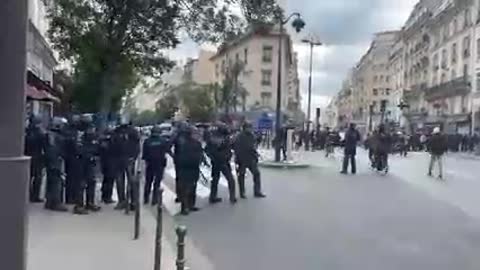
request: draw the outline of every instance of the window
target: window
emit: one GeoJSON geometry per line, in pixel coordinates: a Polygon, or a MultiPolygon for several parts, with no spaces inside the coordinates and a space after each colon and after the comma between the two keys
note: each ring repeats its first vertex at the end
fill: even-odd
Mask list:
{"type": "Polygon", "coordinates": [[[244,51],[244,63],[247,64],[248,64],[248,48],[245,48],[244,51]]]}
{"type": "Polygon", "coordinates": [[[468,64],[464,64],[463,71],[463,77],[466,78],[467,78],[468,74],[468,64]]]}
{"type": "Polygon", "coordinates": [[[262,79],[261,84],[264,86],[271,86],[272,82],[271,84],[272,71],[270,70],[262,70],[262,79]]]}
{"type": "Polygon", "coordinates": [[[239,53],[236,53],[235,57],[236,63],[238,63],[240,59],[240,57],[239,53]]]}
{"type": "Polygon", "coordinates": [[[464,58],[468,58],[470,55],[470,36],[466,36],[463,41],[463,54],[464,58]]]}
{"type": "Polygon", "coordinates": [[[264,106],[271,106],[271,100],[272,94],[269,92],[262,92],[261,95],[261,105],[264,106]]]}
{"type": "Polygon", "coordinates": [[[446,81],[446,77],[445,73],[442,73],[441,78],[441,79],[440,83],[444,83],[446,81]]]}
{"type": "Polygon", "coordinates": [[[388,95],[390,95],[391,91],[391,89],[390,88],[386,88],[385,90],[385,94],[388,95]]]}
{"type": "Polygon", "coordinates": [[[219,64],[217,64],[219,63],[215,64],[215,73],[218,78],[219,74],[219,64]]]}
{"type": "Polygon", "coordinates": [[[469,9],[466,9],[465,12],[464,24],[464,28],[465,28],[471,25],[471,13],[469,9]]]}
{"type": "Polygon", "coordinates": [[[380,77],[380,82],[383,82],[384,80],[384,76],[382,74],[380,77]]]}
{"type": "Polygon", "coordinates": [[[390,82],[390,76],[387,75],[386,77],[386,81],[387,83],[390,82]]]}
{"type": "Polygon", "coordinates": [[[456,63],[457,57],[457,44],[455,43],[453,43],[452,48],[451,56],[451,60],[452,64],[456,63]]]}
{"type": "Polygon", "coordinates": [[[435,71],[439,69],[439,63],[438,54],[435,53],[433,57],[433,61],[432,59],[433,64],[432,67],[433,65],[433,70],[435,71]]]}
{"type": "Polygon", "coordinates": [[[477,38],[476,44],[477,48],[476,49],[477,57],[477,61],[480,61],[480,37],[478,40],[477,38]]]}
{"type": "Polygon", "coordinates": [[[443,49],[442,52],[441,66],[442,68],[446,68],[447,66],[447,50],[445,49],[443,49]]]}
{"type": "Polygon", "coordinates": [[[373,91],[373,95],[376,96],[378,95],[378,89],[374,88],[373,91]]]}
{"type": "Polygon", "coordinates": [[[457,19],[455,18],[452,23],[452,31],[454,35],[457,31],[457,19]]]}
{"type": "Polygon", "coordinates": [[[480,73],[479,71],[476,75],[476,92],[480,92],[480,73]]]}
{"type": "Polygon", "coordinates": [[[264,63],[271,63],[272,61],[273,47],[271,46],[263,46],[263,54],[262,59],[264,63]]]}
{"type": "Polygon", "coordinates": [[[456,78],[456,72],[455,68],[452,68],[451,73],[451,80],[452,80],[456,78]]]}
{"type": "Polygon", "coordinates": [[[378,81],[378,76],[376,75],[373,77],[373,81],[376,82],[378,81]]]}

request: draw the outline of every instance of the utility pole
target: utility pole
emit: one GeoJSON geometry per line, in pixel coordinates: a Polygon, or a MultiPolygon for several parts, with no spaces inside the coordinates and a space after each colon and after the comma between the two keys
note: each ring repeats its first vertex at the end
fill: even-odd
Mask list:
{"type": "MultiPolygon", "coordinates": [[[[312,83],[313,61],[313,50],[315,46],[320,46],[323,44],[320,42],[314,41],[312,37],[311,39],[305,39],[301,42],[309,44],[310,48],[310,60],[309,71],[308,92],[307,114],[307,122],[306,131],[308,137],[310,132],[311,116],[311,105],[312,87],[312,83]]],[[[310,144],[308,138],[305,142],[305,150],[308,151],[310,147],[310,144]]]]}
{"type": "Polygon", "coordinates": [[[1,178],[0,185],[0,221],[0,248],[2,252],[2,269],[17,270],[26,270],[26,252],[27,240],[26,236],[27,204],[27,180],[29,176],[29,158],[23,156],[24,148],[25,100],[26,64],[27,4],[27,0],[2,0],[0,11],[0,79],[2,86],[0,105],[0,172],[1,178]]]}

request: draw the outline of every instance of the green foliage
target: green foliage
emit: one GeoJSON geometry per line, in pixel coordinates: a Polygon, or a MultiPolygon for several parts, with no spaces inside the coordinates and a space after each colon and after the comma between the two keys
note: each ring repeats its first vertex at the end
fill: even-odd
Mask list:
{"type": "Polygon", "coordinates": [[[171,119],[174,115],[178,108],[178,103],[177,99],[173,93],[168,93],[167,95],[157,101],[156,106],[156,111],[157,115],[160,120],[164,120],[171,119]]]}
{"type": "Polygon", "coordinates": [[[215,111],[215,107],[214,103],[213,94],[210,87],[201,85],[191,84],[184,84],[180,90],[179,94],[180,98],[190,120],[196,122],[206,122],[211,121],[214,116],[215,111]]]}
{"type": "Polygon", "coordinates": [[[49,38],[61,58],[73,64],[74,70],[74,103],[79,110],[92,112],[101,111],[105,112],[118,110],[122,99],[135,85],[139,76],[158,77],[174,65],[162,52],[179,44],[178,33],[185,30],[195,41],[202,42],[206,41],[218,43],[231,39],[243,31],[248,23],[266,22],[271,21],[277,7],[274,0],[120,0],[55,0],[55,5],[49,5],[48,16],[50,23],[49,38]],[[236,15],[231,9],[236,6],[240,6],[245,18],[236,15]]]}

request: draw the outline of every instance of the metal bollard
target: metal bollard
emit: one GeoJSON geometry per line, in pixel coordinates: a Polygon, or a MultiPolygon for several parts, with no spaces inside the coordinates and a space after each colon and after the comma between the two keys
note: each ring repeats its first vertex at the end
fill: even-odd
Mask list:
{"type": "Polygon", "coordinates": [[[157,222],[156,227],[155,243],[154,254],[154,270],[160,270],[161,267],[162,243],[161,241],[163,232],[163,221],[162,210],[163,194],[163,190],[161,187],[158,191],[157,217],[156,222],[157,222]]]}
{"type": "Polygon", "coordinates": [[[141,209],[140,202],[140,173],[137,173],[134,185],[135,198],[134,200],[135,206],[134,225],[134,240],[136,240],[139,238],[140,228],[140,213],[141,209]]]}
{"type": "Polygon", "coordinates": [[[185,259],[185,238],[187,231],[187,230],[185,226],[180,226],[176,228],[177,240],[177,261],[176,259],[177,270],[184,270],[186,260],[185,259]]]}

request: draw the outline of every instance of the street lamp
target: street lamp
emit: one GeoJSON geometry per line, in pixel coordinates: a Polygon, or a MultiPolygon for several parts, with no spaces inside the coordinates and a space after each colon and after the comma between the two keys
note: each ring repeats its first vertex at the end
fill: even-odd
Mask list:
{"type": "Polygon", "coordinates": [[[297,33],[301,31],[305,26],[305,22],[301,19],[301,15],[297,12],[293,13],[286,18],[283,17],[283,13],[279,12],[277,19],[280,27],[279,41],[278,60],[277,92],[276,113],[276,121],[275,126],[276,132],[277,142],[275,146],[275,162],[280,162],[280,143],[281,125],[281,104],[282,98],[281,94],[282,70],[282,52],[284,25],[289,22],[291,18],[295,17],[292,23],[292,27],[295,28],[297,33]]]}
{"type": "MultiPolygon", "coordinates": [[[[310,132],[310,127],[311,109],[311,105],[312,85],[312,78],[313,58],[313,48],[316,46],[321,46],[322,44],[321,42],[313,40],[312,36],[310,39],[303,39],[302,42],[310,45],[310,59],[309,74],[308,89],[308,93],[307,114],[307,127],[306,129],[307,137],[310,132]]],[[[308,151],[309,149],[309,140],[305,140],[305,150],[308,151]]]]}

